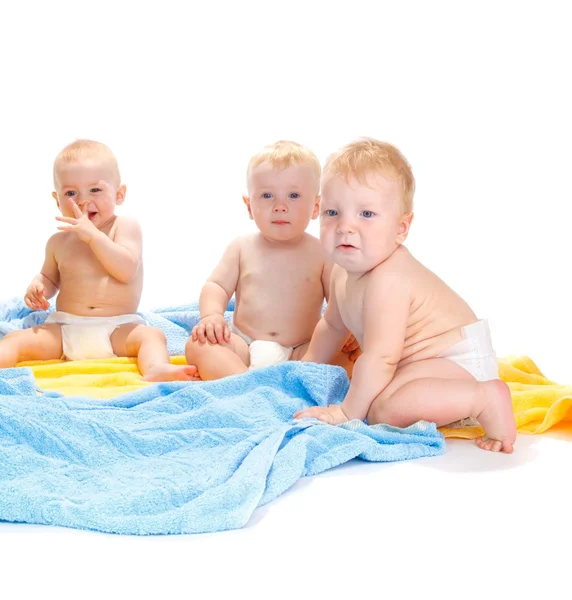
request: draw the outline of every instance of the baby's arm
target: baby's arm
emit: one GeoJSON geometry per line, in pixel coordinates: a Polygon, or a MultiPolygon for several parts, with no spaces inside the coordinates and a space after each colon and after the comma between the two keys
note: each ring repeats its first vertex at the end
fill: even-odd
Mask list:
{"type": "Polygon", "coordinates": [[[59,269],[54,255],[59,233],[51,236],[46,245],[44,263],[40,272],[34,278],[28,287],[24,299],[27,306],[33,310],[46,310],[49,306],[48,300],[54,296],[59,288],[59,269]]]}
{"type": "MultiPolygon", "coordinates": [[[[347,354],[350,361],[354,362],[361,353],[361,350],[359,344],[354,335],[350,333],[348,337],[346,329],[346,340],[341,349],[342,352],[347,354]]],[[[326,260],[324,266],[322,274],[322,284],[326,301],[329,303],[330,294],[333,294],[331,282],[334,263],[332,261],[326,260]]]]}
{"type": "Polygon", "coordinates": [[[230,330],[227,323],[224,319],[224,313],[232,296],[236,289],[239,277],[240,255],[241,241],[239,237],[228,246],[221,260],[208,279],[201,291],[199,302],[201,320],[197,326],[192,329],[192,340],[198,340],[203,343],[207,340],[213,343],[221,343],[230,341],[230,330]]]}
{"type": "Polygon", "coordinates": [[[318,323],[313,333],[308,350],[304,356],[302,361],[321,363],[330,363],[339,352],[348,336],[348,331],[342,319],[339,309],[335,293],[334,284],[334,276],[332,276],[330,285],[329,300],[324,315],[318,323]]]}
{"type": "Polygon", "coordinates": [[[142,234],[140,226],[135,219],[120,217],[117,222],[114,240],[98,229],[88,243],[94,253],[106,271],[113,277],[123,283],[131,283],[141,265],[142,259],[142,234]]]}
{"type": "Polygon", "coordinates": [[[402,355],[406,333],[411,297],[409,282],[402,272],[385,272],[381,269],[377,272],[373,272],[365,292],[363,320],[363,353],[355,363],[350,388],[346,397],[340,407],[347,418],[364,420],[373,401],[391,381],[402,355]]]}

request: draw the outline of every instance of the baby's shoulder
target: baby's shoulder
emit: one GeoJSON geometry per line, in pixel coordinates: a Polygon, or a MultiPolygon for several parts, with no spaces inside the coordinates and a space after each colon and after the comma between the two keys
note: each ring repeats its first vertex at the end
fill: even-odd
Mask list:
{"type": "Polygon", "coordinates": [[[300,245],[300,250],[307,256],[316,260],[323,262],[326,260],[327,256],[326,252],[320,240],[310,234],[305,233],[300,245]]]}
{"type": "Polygon", "coordinates": [[[76,236],[77,234],[63,231],[58,231],[50,236],[46,244],[46,249],[54,251],[62,246],[66,240],[72,236],[76,236]]]}
{"type": "Polygon", "coordinates": [[[416,262],[406,248],[399,247],[391,256],[373,269],[369,274],[369,282],[378,286],[406,287],[410,287],[416,276],[416,262]]]}
{"type": "Polygon", "coordinates": [[[142,230],[139,222],[135,217],[129,216],[116,216],[112,227],[116,229],[127,230],[142,230]]]}

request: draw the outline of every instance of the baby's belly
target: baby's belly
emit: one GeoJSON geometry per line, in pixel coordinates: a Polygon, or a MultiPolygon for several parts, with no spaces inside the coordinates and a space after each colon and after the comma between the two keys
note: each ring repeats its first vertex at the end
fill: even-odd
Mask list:
{"type": "Polygon", "coordinates": [[[140,294],[136,289],[118,284],[119,287],[107,284],[104,294],[100,288],[86,283],[82,286],[76,284],[71,287],[62,286],[57,298],[56,304],[57,310],[80,316],[97,316],[102,317],[136,313],[139,304],[140,294]]]}
{"type": "Polygon", "coordinates": [[[316,303],[316,306],[299,306],[283,301],[273,303],[266,298],[264,303],[258,302],[250,303],[242,301],[237,304],[233,320],[235,326],[242,332],[254,340],[261,340],[274,341],[283,346],[297,346],[310,340],[314,329],[321,316],[321,303],[316,303]]]}

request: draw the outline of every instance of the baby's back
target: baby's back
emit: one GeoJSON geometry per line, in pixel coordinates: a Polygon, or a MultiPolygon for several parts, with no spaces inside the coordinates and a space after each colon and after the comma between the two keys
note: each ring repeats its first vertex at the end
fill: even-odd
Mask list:
{"type": "MultiPolygon", "coordinates": [[[[76,234],[71,232],[62,232],[55,235],[54,256],[57,263],[60,277],[60,285],[56,303],[57,310],[81,316],[111,316],[136,313],[140,301],[143,282],[143,266],[140,266],[134,278],[129,283],[122,283],[108,273],[97,258],[88,244],[80,240],[76,234]]],[[[106,232],[113,241],[118,218],[106,232]]]]}
{"type": "Polygon", "coordinates": [[[298,241],[287,244],[269,242],[260,234],[244,237],[240,250],[239,278],[236,291],[236,304],[234,322],[237,328],[253,339],[275,341],[284,346],[296,346],[310,340],[313,331],[320,318],[324,297],[323,277],[325,256],[319,241],[307,233],[298,241]]]}
{"type": "Polygon", "coordinates": [[[476,321],[477,317],[467,303],[440,278],[414,258],[404,246],[393,254],[398,262],[397,267],[403,274],[411,289],[411,300],[404,347],[401,364],[434,357],[462,339],[462,327],[476,321]]]}

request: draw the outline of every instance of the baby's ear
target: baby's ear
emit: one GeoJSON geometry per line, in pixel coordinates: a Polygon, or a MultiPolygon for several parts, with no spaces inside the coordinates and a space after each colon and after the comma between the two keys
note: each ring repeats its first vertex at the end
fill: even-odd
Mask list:
{"type": "Polygon", "coordinates": [[[125,185],[121,185],[117,191],[116,194],[116,205],[120,205],[124,202],[126,194],[126,187],[125,185]]]}
{"type": "Polygon", "coordinates": [[[315,199],[315,203],[312,214],[312,220],[316,219],[318,217],[320,210],[320,208],[321,196],[318,194],[315,199]]]}
{"type": "Polygon", "coordinates": [[[409,213],[405,214],[401,217],[399,225],[398,233],[396,241],[398,244],[402,244],[408,236],[409,231],[414,215],[413,211],[409,213]]]}
{"type": "Polygon", "coordinates": [[[253,217],[251,209],[251,205],[249,196],[243,195],[242,197],[243,201],[247,208],[250,219],[253,219],[253,217]]]}
{"type": "Polygon", "coordinates": [[[59,210],[60,208],[60,204],[59,199],[57,193],[58,192],[54,192],[56,191],[52,192],[52,196],[56,202],[59,210]]]}

